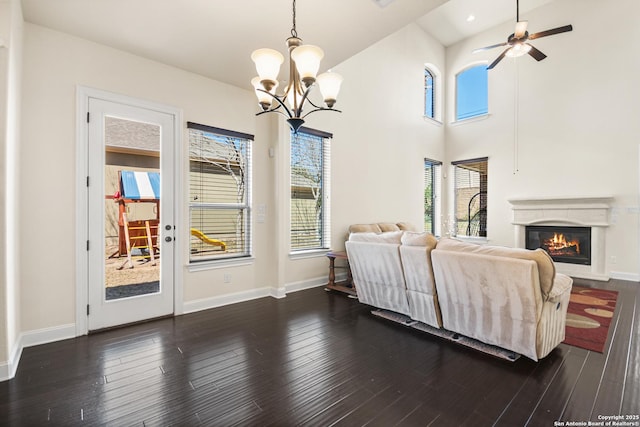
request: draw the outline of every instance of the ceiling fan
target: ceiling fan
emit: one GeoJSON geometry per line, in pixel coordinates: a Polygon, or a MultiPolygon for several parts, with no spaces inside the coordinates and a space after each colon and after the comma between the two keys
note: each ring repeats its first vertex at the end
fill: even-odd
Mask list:
{"type": "Polygon", "coordinates": [[[505,56],[512,57],[516,57],[528,54],[538,61],[545,59],[546,55],[527,42],[528,41],[565,32],[572,31],[572,25],[567,25],[539,32],[530,35],[527,30],[528,21],[519,21],[519,0],[516,0],[516,24],[514,33],[509,36],[507,42],[505,42],[477,49],[472,52],[475,53],[503,46],[508,46],[487,68],[488,70],[494,68],[505,56]]]}

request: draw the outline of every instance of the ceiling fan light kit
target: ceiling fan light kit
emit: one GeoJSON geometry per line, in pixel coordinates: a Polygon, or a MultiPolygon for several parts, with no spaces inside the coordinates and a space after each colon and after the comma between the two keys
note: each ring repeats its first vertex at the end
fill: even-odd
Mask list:
{"type": "Polygon", "coordinates": [[[538,61],[545,59],[546,55],[527,42],[528,41],[561,33],[572,31],[572,25],[567,25],[531,34],[527,32],[528,21],[520,21],[519,16],[519,0],[516,0],[516,24],[514,33],[509,36],[507,42],[496,44],[473,50],[473,53],[475,53],[499,47],[508,46],[487,68],[489,70],[494,68],[505,56],[515,58],[528,54],[538,61]]]}
{"type": "Polygon", "coordinates": [[[338,73],[329,72],[317,75],[324,53],[321,48],[311,45],[303,45],[301,39],[297,37],[296,24],[296,1],[293,0],[293,25],[290,37],[286,40],[289,54],[289,81],[282,94],[277,94],[279,68],[284,61],[284,56],[276,50],[263,48],[253,52],[251,58],[255,63],[258,76],[253,78],[251,82],[260,106],[262,110],[255,115],[275,112],[285,116],[292,130],[296,133],[304,123],[304,118],[310,114],[319,111],[341,111],[333,109],[343,79],[338,73]],[[317,82],[326,107],[316,105],[309,98],[309,92],[317,82]],[[303,115],[303,109],[308,102],[314,109],[303,115]]]}

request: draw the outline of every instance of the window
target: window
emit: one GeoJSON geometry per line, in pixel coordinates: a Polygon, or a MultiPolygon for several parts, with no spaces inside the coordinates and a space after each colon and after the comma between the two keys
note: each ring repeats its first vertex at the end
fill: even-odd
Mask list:
{"type": "Polygon", "coordinates": [[[455,228],[457,236],[482,237],[487,237],[487,195],[488,173],[488,158],[477,159],[452,162],[455,167],[455,228]]]}
{"type": "Polygon", "coordinates": [[[254,136],[188,122],[189,134],[189,213],[190,235],[190,262],[251,256],[250,238],[251,164],[251,144],[254,136]]]}
{"type": "Polygon", "coordinates": [[[456,75],[456,120],[462,120],[486,114],[488,113],[488,75],[486,65],[482,64],[468,68],[456,75]]]}
{"type": "Polygon", "coordinates": [[[426,159],[424,161],[424,230],[436,235],[440,234],[438,217],[440,218],[440,190],[441,162],[427,159],[426,159]]]}
{"type": "Polygon", "coordinates": [[[290,226],[291,246],[291,251],[297,251],[319,249],[328,249],[330,245],[330,230],[329,213],[330,143],[331,134],[302,127],[297,134],[292,131],[291,136],[290,166],[291,172],[290,226]]]}
{"type": "Polygon", "coordinates": [[[435,120],[435,77],[433,73],[428,69],[430,68],[425,68],[424,73],[424,81],[425,103],[425,107],[424,116],[435,120]]]}

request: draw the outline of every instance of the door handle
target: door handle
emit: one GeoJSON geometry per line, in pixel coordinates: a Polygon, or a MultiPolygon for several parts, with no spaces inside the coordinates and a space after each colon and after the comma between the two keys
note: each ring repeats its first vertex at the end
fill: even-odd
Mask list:
{"type": "Polygon", "coordinates": [[[167,242],[171,242],[173,240],[172,237],[168,236],[166,238],[165,236],[165,241],[167,242]]]}

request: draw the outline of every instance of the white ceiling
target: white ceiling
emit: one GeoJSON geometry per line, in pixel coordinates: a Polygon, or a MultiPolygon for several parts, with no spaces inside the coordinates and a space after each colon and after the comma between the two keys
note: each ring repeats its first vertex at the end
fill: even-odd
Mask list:
{"type": "MultiPolygon", "coordinates": [[[[290,37],[292,0],[54,0],[22,0],[25,21],[44,26],[167,64],[243,88],[248,88],[250,80],[256,73],[250,58],[251,52],[257,48],[268,47],[280,50],[285,54],[285,39],[290,37]]],[[[336,65],[413,21],[446,46],[501,23],[515,19],[515,0],[335,0],[298,0],[297,5],[297,32],[304,42],[322,47],[325,53],[321,72],[336,65]],[[470,13],[477,17],[473,22],[466,22],[470,13]]],[[[520,14],[553,0],[521,0],[520,14]]]]}

